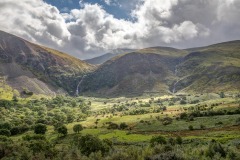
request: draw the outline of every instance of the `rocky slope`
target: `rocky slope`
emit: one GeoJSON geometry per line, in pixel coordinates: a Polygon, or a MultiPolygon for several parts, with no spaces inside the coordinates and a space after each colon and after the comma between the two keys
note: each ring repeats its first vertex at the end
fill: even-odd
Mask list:
{"type": "Polygon", "coordinates": [[[31,43],[23,39],[7,33],[0,31],[0,76],[6,78],[6,83],[14,89],[17,89],[21,94],[25,90],[31,91],[36,94],[40,94],[53,95],[56,93],[65,93],[74,94],[79,80],[85,74],[92,71],[95,68],[92,65],[61,52],[48,48],[31,43]]]}

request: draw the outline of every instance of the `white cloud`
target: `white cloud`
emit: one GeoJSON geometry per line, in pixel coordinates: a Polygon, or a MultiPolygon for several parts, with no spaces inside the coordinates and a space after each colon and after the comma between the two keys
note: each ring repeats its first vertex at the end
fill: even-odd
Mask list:
{"type": "MultiPolygon", "coordinates": [[[[239,17],[240,13],[240,0],[233,0],[229,1],[217,0],[210,1],[206,0],[134,0],[137,4],[132,11],[133,21],[114,18],[114,16],[108,13],[100,6],[96,4],[90,4],[80,1],[81,8],[72,10],[68,13],[60,13],[57,8],[45,3],[41,0],[22,0],[17,3],[13,0],[0,0],[0,29],[13,33],[33,41],[59,49],[81,58],[87,58],[110,49],[131,47],[134,48],[140,48],[152,46],[164,45],[176,47],[190,47],[204,45],[226,40],[239,39],[240,35],[239,29],[240,25],[239,17]]],[[[105,2],[111,4],[111,1],[105,0],[105,2]]],[[[125,6],[122,2],[120,6],[125,6]]]]}
{"type": "Polygon", "coordinates": [[[60,14],[57,8],[47,4],[41,1],[33,0],[23,0],[18,2],[17,4],[15,0],[0,0],[0,29],[13,33],[28,39],[32,41],[44,44],[47,44],[51,46],[58,47],[62,46],[68,39],[71,36],[66,26],[65,20],[60,14]]]}
{"type": "Polygon", "coordinates": [[[108,5],[110,5],[112,1],[110,0],[104,0],[104,2],[108,5]]]}

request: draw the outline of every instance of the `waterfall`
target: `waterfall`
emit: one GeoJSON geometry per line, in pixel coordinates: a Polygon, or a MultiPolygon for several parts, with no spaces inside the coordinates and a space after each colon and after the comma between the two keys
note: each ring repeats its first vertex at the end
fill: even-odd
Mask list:
{"type": "Polygon", "coordinates": [[[84,75],[79,82],[77,86],[75,95],[78,96],[79,94],[79,87],[83,81],[86,76],[87,75],[84,75]]]}
{"type": "MultiPolygon", "coordinates": [[[[172,93],[174,94],[176,91],[176,85],[178,84],[179,80],[178,80],[174,83],[172,93]]],[[[177,69],[177,65],[175,66],[174,75],[177,76],[178,70],[177,69]]]]}

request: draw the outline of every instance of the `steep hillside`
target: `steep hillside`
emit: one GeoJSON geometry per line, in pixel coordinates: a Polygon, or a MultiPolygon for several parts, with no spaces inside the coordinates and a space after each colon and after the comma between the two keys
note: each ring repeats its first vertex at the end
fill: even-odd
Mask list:
{"type": "Polygon", "coordinates": [[[170,93],[169,87],[174,83],[175,77],[174,73],[175,67],[187,52],[171,48],[156,47],[154,48],[149,48],[118,56],[106,62],[97,69],[97,70],[86,77],[84,79],[80,86],[81,92],[90,92],[96,94],[111,96],[126,95],[140,95],[146,92],[167,94],[170,93]]]}
{"type": "Polygon", "coordinates": [[[48,48],[31,43],[25,40],[10,34],[0,31],[0,76],[5,77],[6,79],[6,83],[14,89],[17,89],[21,94],[25,90],[38,94],[42,94],[53,95],[56,93],[62,93],[67,92],[71,94],[74,94],[79,80],[83,75],[93,70],[94,68],[93,66],[61,52],[48,48]]]}
{"type": "Polygon", "coordinates": [[[213,45],[206,47],[199,48],[195,49],[189,49],[190,53],[185,57],[181,64],[176,67],[177,69],[178,82],[176,82],[176,90],[178,91],[182,90],[184,92],[209,92],[230,91],[228,90],[235,91],[240,91],[240,41],[230,41],[232,42],[227,42],[213,45]]]}
{"type": "Polygon", "coordinates": [[[114,49],[116,50],[112,50],[112,51],[101,56],[90,59],[84,60],[88,63],[98,65],[98,64],[102,64],[107,61],[116,56],[126,53],[132,52],[135,50],[131,49],[114,49]]]}
{"type": "Polygon", "coordinates": [[[81,92],[84,94],[94,94],[107,96],[130,95],[140,95],[145,93],[168,94],[192,92],[196,93],[207,92],[234,91],[240,90],[240,41],[233,41],[200,48],[185,50],[178,50],[173,48],[157,47],[149,48],[118,56],[106,62],[102,65],[94,72],[85,77],[80,86],[81,92]]]}

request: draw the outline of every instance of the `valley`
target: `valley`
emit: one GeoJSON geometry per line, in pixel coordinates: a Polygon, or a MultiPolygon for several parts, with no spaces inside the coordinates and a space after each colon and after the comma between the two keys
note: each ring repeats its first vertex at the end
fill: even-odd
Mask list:
{"type": "MultiPolygon", "coordinates": [[[[25,156],[33,156],[38,157],[47,154],[51,154],[56,158],[69,158],[73,153],[77,158],[94,159],[113,159],[124,156],[128,159],[136,158],[141,159],[148,157],[160,156],[170,160],[173,157],[188,159],[195,156],[210,159],[218,156],[223,159],[231,159],[230,156],[239,157],[240,121],[240,96],[238,92],[217,93],[178,95],[179,94],[164,96],[145,96],[130,98],[121,97],[115,98],[74,97],[58,96],[54,98],[44,97],[37,97],[21,98],[5,100],[0,100],[0,115],[1,113],[0,134],[5,135],[0,137],[0,147],[4,152],[0,155],[4,157],[25,156]],[[91,151],[89,154],[78,148],[82,144],[75,144],[76,138],[83,138],[89,136],[99,137],[98,143],[106,143],[107,150],[103,148],[99,148],[92,144],[89,150],[91,151]],[[219,155],[223,151],[213,150],[209,149],[213,142],[222,146],[226,155],[219,155]],[[40,124],[47,127],[44,133],[37,133],[36,128],[40,124]],[[21,145],[28,153],[17,151],[11,147],[21,145]],[[73,128],[77,125],[83,126],[79,133],[73,128]],[[14,156],[9,150],[13,150],[18,153],[14,156]],[[59,130],[59,126],[65,128],[66,132],[59,130]],[[154,140],[154,138],[164,139],[162,141],[154,140]],[[9,130],[9,135],[2,130],[9,130]],[[198,148],[192,147],[198,144],[198,148]],[[170,149],[166,151],[166,146],[170,149]],[[102,152],[95,152],[94,150],[102,152]]],[[[88,143],[96,143],[91,137],[88,143]]]]}
{"type": "Polygon", "coordinates": [[[238,160],[240,155],[240,41],[232,41],[199,48],[187,49],[178,49],[166,47],[152,47],[138,50],[120,49],[113,54],[94,59],[97,65],[90,64],[61,52],[32,43],[10,34],[0,31],[0,159],[49,159],[120,160],[159,160],[221,159],[238,160]]]}

